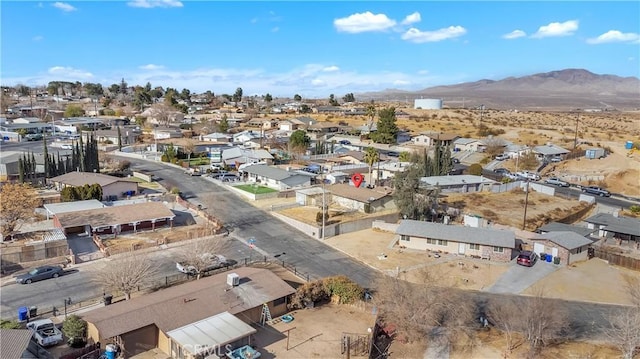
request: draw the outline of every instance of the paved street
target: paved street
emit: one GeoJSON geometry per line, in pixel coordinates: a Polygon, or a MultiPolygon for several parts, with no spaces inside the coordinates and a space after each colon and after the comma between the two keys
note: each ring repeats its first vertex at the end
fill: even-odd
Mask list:
{"type": "MultiPolygon", "coordinates": [[[[113,260],[108,258],[77,265],[67,269],[67,274],[58,278],[33,283],[29,285],[11,284],[2,286],[0,290],[0,317],[17,317],[17,308],[21,306],[36,306],[44,310],[50,310],[53,305],[59,308],[64,308],[64,298],[71,298],[73,303],[102,297],[103,288],[91,280],[103,268],[111,264],[113,260]]],[[[152,281],[157,282],[164,282],[166,276],[172,276],[179,273],[175,266],[175,256],[180,247],[173,247],[168,249],[152,251],[146,254],[158,270],[152,281]]],[[[239,241],[231,239],[228,246],[222,251],[223,255],[229,259],[241,261],[248,257],[255,256],[255,252],[239,241]]]]}
{"type": "Polygon", "coordinates": [[[515,294],[519,294],[537,282],[560,268],[560,266],[538,260],[533,267],[527,267],[519,265],[512,261],[511,266],[492,286],[486,289],[487,292],[494,293],[515,294]]]}

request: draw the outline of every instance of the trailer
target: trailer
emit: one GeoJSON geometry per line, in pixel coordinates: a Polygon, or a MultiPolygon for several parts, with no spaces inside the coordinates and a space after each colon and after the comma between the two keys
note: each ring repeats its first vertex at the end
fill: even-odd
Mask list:
{"type": "Polygon", "coordinates": [[[585,151],[585,157],[589,159],[598,159],[603,158],[606,156],[606,152],[604,148],[590,148],[585,151]]]}

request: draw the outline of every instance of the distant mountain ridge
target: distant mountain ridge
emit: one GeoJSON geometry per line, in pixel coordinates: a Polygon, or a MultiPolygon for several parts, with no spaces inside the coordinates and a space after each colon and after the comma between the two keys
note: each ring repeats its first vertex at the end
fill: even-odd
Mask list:
{"type": "Polygon", "coordinates": [[[487,108],[503,109],[544,110],[603,109],[631,110],[640,108],[640,80],[636,77],[622,77],[614,75],[599,75],[584,69],[566,69],[520,77],[510,77],[500,80],[481,79],[477,81],[453,85],[438,86],[416,91],[406,91],[391,89],[379,92],[357,94],[355,98],[362,99],[412,101],[417,98],[442,98],[444,106],[452,108],[472,107],[484,104],[487,108]]]}

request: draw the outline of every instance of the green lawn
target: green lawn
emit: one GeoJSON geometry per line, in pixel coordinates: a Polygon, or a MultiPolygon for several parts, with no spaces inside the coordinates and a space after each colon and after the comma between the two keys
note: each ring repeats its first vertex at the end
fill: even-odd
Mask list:
{"type": "Polygon", "coordinates": [[[249,184],[245,185],[241,185],[235,186],[233,187],[240,189],[249,193],[257,194],[261,194],[277,192],[276,190],[266,187],[258,185],[254,187],[253,185],[249,184]]]}

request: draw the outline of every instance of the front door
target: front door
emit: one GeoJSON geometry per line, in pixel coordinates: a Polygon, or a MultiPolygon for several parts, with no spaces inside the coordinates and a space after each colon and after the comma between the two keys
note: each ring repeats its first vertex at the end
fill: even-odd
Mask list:
{"type": "Polygon", "coordinates": [[[464,243],[459,243],[459,247],[458,252],[460,254],[464,254],[465,252],[465,248],[466,244],[464,243]]]}
{"type": "Polygon", "coordinates": [[[544,252],[544,244],[538,243],[534,243],[534,252],[538,254],[539,256],[539,254],[544,252]]]}

